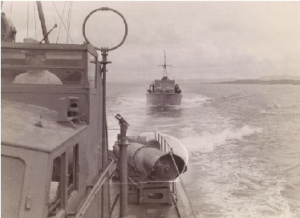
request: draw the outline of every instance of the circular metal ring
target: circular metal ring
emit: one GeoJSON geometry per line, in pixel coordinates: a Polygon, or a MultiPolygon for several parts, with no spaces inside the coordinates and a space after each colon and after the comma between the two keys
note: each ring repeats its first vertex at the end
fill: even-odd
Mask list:
{"type": "MultiPolygon", "coordinates": [[[[103,7],[92,11],[85,19],[83,25],[83,34],[84,38],[88,44],[91,44],[87,38],[85,32],[85,28],[86,22],[92,14],[96,12],[101,10],[104,11],[112,11],[118,14],[122,19],[125,25],[125,34],[121,43],[116,46],[111,48],[108,48],[105,50],[110,51],[115,50],[117,48],[121,46],[124,42],[127,36],[128,30],[127,22],[126,21],[122,14],[115,10],[107,7],[103,7]]],[[[93,46],[97,49],[95,50],[102,50],[102,48],[97,48],[99,47],[93,46]]]]}

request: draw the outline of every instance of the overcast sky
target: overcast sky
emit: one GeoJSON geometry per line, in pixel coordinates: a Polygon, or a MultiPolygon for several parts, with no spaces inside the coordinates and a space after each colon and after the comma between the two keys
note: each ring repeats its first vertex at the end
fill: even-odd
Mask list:
{"type": "MultiPolygon", "coordinates": [[[[128,25],[128,34],[125,42],[121,47],[109,53],[108,59],[113,62],[108,68],[110,78],[123,79],[134,79],[143,78],[151,80],[162,75],[162,69],[158,65],[163,64],[163,50],[167,52],[167,63],[173,66],[168,69],[169,77],[179,79],[206,79],[235,78],[244,79],[264,76],[288,74],[294,76],[300,76],[300,2],[205,2],[198,1],[186,2],[142,2],[84,2],[76,1],[72,2],[42,2],[46,20],[46,26],[49,31],[57,22],[58,26],[49,36],[50,42],[67,43],[66,31],[65,27],[68,27],[68,16],[70,25],[68,43],[83,43],[82,26],[85,17],[93,10],[103,7],[108,7],[116,10],[124,16],[128,25]],[[64,18],[64,26],[60,21],[59,16],[64,18]]],[[[112,47],[118,44],[122,40],[124,33],[124,24],[120,16],[112,12],[99,12],[90,17],[86,26],[86,35],[90,42],[98,47],[112,47]]],[[[41,39],[41,27],[34,2],[9,2],[5,1],[1,10],[11,19],[17,30],[17,41],[21,42],[27,37],[41,39]],[[29,6],[29,17],[27,12],[29,6]]]]}

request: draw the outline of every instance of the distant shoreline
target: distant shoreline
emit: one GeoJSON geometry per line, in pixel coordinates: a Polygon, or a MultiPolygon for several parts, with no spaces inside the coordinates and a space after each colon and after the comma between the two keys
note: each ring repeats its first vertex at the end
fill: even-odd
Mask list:
{"type": "MultiPolygon", "coordinates": [[[[288,79],[277,79],[271,80],[251,79],[241,79],[243,80],[237,79],[222,79],[218,80],[200,79],[188,80],[190,79],[183,80],[179,80],[180,79],[177,80],[179,85],[190,84],[196,84],[194,83],[201,84],[251,84],[272,85],[276,85],[280,84],[287,85],[300,85],[300,80],[288,79]]],[[[117,80],[113,79],[115,80],[108,80],[107,83],[110,84],[117,84],[121,83],[134,84],[139,83],[148,86],[150,81],[142,79],[141,80],[137,79],[128,81],[129,80],[117,80]]]]}
{"type": "Polygon", "coordinates": [[[266,84],[270,85],[279,84],[287,84],[296,85],[300,85],[300,80],[264,80],[252,79],[249,79],[245,80],[238,80],[222,82],[215,82],[210,84],[266,84]]]}

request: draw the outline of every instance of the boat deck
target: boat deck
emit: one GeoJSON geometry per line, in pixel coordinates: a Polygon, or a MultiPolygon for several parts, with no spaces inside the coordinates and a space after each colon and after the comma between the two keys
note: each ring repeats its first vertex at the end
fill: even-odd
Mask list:
{"type": "MultiPolygon", "coordinates": [[[[133,218],[149,218],[168,217],[177,218],[175,217],[182,218],[195,218],[189,201],[180,178],[176,182],[177,189],[177,193],[175,197],[174,194],[170,194],[171,196],[171,200],[169,204],[167,203],[128,203],[127,212],[127,216],[124,217],[133,218]],[[174,199],[177,198],[177,201],[174,199]]],[[[120,184],[118,180],[111,180],[110,186],[111,188],[111,204],[115,204],[110,218],[118,218],[120,214],[120,198],[115,196],[117,196],[120,194],[119,189],[120,184]],[[113,202],[115,198],[117,201],[113,202]]]]}

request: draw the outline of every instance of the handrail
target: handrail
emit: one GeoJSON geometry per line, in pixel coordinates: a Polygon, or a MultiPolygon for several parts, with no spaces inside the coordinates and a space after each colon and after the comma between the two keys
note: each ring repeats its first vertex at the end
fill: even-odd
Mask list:
{"type": "Polygon", "coordinates": [[[172,150],[172,148],[169,144],[160,133],[155,131],[155,138],[160,144],[160,150],[168,152],[172,150]]]}
{"type": "Polygon", "coordinates": [[[94,197],[102,186],[106,179],[105,178],[107,173],[110,169],[114,163],[115,161],[115,160],[109,157],[112,161],[106,168],[103,172],[96,184],[95,184],[93,188],[89,194],[86,200],[82,206],[77,213],[75,217],[75,218],[82,217],[85,212],[90,204],[94,197]]]}
{"type": "Polygon", "coordinates": [[[139,185],[135,182],[133,181],[135,180],[131,179],[128,175],[128,179],[136,186],[137,186],[139,185]]]}
{"type": "MultiPolygon", "coordinates": [[[[165,151],[170,153],[171,157],[172,158],[177,171],[178,175],[180,175],[179,171],[175,162],[173,155],[173,150],[169,143],[166,140],[159,132],[156,131],[154,132],[155,136],[154,135],[156,141],[157,140],[159,142],[160,146],[160,150],[165,151]]],[[[171,182],[171,186],[172,188],[171,193],[173,193],[177,199],[176,183],[175,182],[171,182]]]]}

